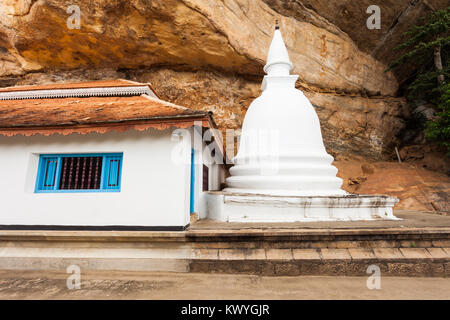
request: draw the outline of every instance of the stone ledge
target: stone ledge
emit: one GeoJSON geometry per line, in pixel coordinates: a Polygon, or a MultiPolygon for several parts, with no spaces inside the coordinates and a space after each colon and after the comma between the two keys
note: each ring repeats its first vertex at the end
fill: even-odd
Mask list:
{"type": "Polygon", "coordinates": [[[161,242],[173,241],[178,242],[186,242],[185,232],[171,231],[53,231],[9,230],[0,230],[0,241],[65,241],[76,242],[81,241],[104,242],[140,242],[144,241],[161,242]]]}
{"type": "Polygon", "coordinates": [[[250,231],[254,230],[258,231],[293,231],[311,232],[318,231],[329,231],[333,232],[337,230],[359,230],[363,232],[369,230],[405,230],[414,230],[415,233],[418,230],[424,230],[450,228],[450,217],[435,214],[428,212],[401,210],[395,210],[395,215],[402,219],[401,221],[392,221],[388,220],[376,221],[344,221],[322,222],[292,222],[288,223],[284,222],[261,223],[253,222],[240,223],[236,222],[223,222],[215,220],[205,219],[199,220],[189,226],[188,232],[207,231],[250,231]]]}
{"type": "Polygon", "coordinates": [[[195,259],[206,260],[233,260],[237,261],[252,260],[281,261],[287,262],[293,260],[353,261],[364,260],[385,261],[396,260],[394,261],[415,260],[444,260],[450,262],[450,249],[436,248],[387,248],[365,249],[331,249],[323,248],[321,249],[193,249],[191,257],[194,261],[195,259]]]}
{"type": "Polygon", "coordinates": [[[419,236],[434,235],[439,239],[440,237],[448,237],[450,234],[450,227],[443,227],[439,228],[396,228],[374,229],[369,228],[347,229],[330,229],[284,228],[286,229],[270,228],[263,229],[257,228],[253,229],[249,228],[223,230],[225,229],[201,230],[187,230],[186,237],[192,240],[197,240],[212,238],[268,238],[279,237],[300,239],[307,240],[320,239],[326,237],[331,240],[337,237],[342,237],[347,236],[351,237],[360,236],[368,237],[379,236],[391,236],[395,238],[401,238],[403,236],[415,235],[419,236]]]}
{"type": "Polygon", "coordinates": [[[344,261],[332,260],[308,260],[277,261],[266,261],[250,260],[246,261],[232,260],[225,261],[191,260],[189,267],[190,272],[207,273],[248,274],[268,276],[300,276],[309,275],[322,276],[326,275],[335,276],[368,276],[367,269],[370,265],[376,264],[380,269],[382,276],[393,276],[412,277],[416,276],[425,277],[450,277],[450,264],[449,259],[429,259],[425,261],[420,259],[404,259],[387,261],[385,260],[348,260],[344,261]]]}

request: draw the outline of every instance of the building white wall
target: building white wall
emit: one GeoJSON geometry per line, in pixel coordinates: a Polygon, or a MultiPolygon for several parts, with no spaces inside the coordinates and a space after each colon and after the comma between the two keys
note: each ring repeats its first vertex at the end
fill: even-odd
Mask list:
{"type": "Polygon", "coordinates": [[[214,146],[207,147],[207,145],[202,136],[202,130],[200,127],[196,127],[190,131],[191,137],[191,143],[195,151],[195,188],[196,192],[195,207],[195,212],[198,213],[198,218],[203,219],[207,217],[207,203],[206,192],[203,192],[203,165],[207,166],[209,170],[209,174],[208,191],[216,191],[221,190],[221,185],[225,180],[225,171],[223,163],[223,156],[216,150],[217,157],[212,157],[211,151],[214,146]]]}
{"type": "Polygon", "coordinates": [[[190,174],[190,141],[172,135],[173,129],[161,131],[151,129],[143,132],[129,131],[124,133],[110,132],[105,134],[69,135],[36,136],[26,137],[20,136],[8,137],[0,136],[0,225],[47,225],[106,226],[110,225],[131,226],[185,226],[189,224],[190,174]],[[34,193],[39,155],[45,153],[102,153],[104,152],[123,152],[121,192],[99,193],[34,193]]]}

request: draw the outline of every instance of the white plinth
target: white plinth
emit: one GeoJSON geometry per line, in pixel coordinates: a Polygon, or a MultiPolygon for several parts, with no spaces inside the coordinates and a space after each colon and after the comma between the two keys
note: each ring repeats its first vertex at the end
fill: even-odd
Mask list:
{"type": "Polygon", "coordinates": [[[386,220],[400,220],[393,215],[393,206],[399,201],[397,198],[381,195],[356,195],[334,196],[275,196],[251,194],[245,194],[221,192],[210,192],[206,194],[207,208],[207,218],[227,222],[282,222],[337,221],[386,220]]]}

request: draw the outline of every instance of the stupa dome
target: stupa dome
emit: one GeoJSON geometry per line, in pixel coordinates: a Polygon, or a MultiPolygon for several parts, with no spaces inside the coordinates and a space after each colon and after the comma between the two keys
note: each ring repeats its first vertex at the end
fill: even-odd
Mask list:
{"type": "Polygon", "coordinates": [[[347,193],[341,189],[342,179],[336,177],[337,169],[332,165],[333,157],[327,153],[323,143],[319,119],[312,105],[303,92],[295,88],[298,75],[290,75],[290,71],[293,67],[280,31],[277,27],[268,54],[267,63],[264,69],[267,74],[264,78],[262,86],[262,95],[251,104],[244,119],[239,150],[234,160],[234,165],[230,170],[231,177],[227,179],[227,192],[278,195],[321,196],[343,195],[347,193]]]}

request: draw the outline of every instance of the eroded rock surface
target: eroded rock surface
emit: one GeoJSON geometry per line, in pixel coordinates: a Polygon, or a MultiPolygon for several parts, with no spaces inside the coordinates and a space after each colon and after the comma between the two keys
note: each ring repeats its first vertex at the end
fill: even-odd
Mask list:
{"type": "MultiPolygon", "coordinates": [[[[356,2],[352,0],[343,0],[331,2],[327,0],[263,0],[275,10],[283,15],[290,16],[301,21],[306,21],[335,33],[345,33],[356,43],[361,50],[368,53],[378,60],[388,64],[401,54],[392,50],[404,39],[403,34],[407,31],[409,26],[415,23],[433,11],[444,8],[450,5],[449,0],[385,0],[381,1],[367,0],[361,0],[356,2]],[[368,31],[365,25],[368,17],[367,8],[375,4],[380,8],[381,28],[368,31]]],[[[397,74],[402,80],[413,71],[405,67],[397,70],[397,74]]]]}
{"type": "Polygon", "coordinates": [[[444,214],[450,214],[450,180],[448,175],[426,169],[416,164],[410,163],[381,162],[371,163],[371,162],[348,160],[341,160],[334,163],[339,171],[338,175],[344,180],[343,189],[351,193],[364,194],[386,194],[397,197],[401,200],[395,207],[395,209],[406,210],[411,210],[432,211],[444,214]]]}
{"type": "MultiPolygon", "coordinates": [[[[309,19],[299,18],[278,9],[278,2],[238,0],[209,1],[199,0],[160,0],[154,1],[132,0],[98,1],[84,0],[76,2],[81,11],[80,29],[69,29],[67,22],[72,13],[66,10],[73,2],[57,0],[4,0],[0,10],[0,81],[4,85],[43,83],[59,77],[65,81],[86,80],[108,71],[108,77],[113,78],[119,74],[141,81],[150,81],[163,98],[192,108],[211,109],[222,129],[240,127],[247,107],[252,100],[259,95],[259,85],[262,79],[266,53],[271,40],[275,19],[279,20],[295,68],[294,72],[300,75],[298,87],[304,90],[316,106],[323,124],[326,143],[332,154],[355,152],[374,159],[387,157],[396,141],[396,134],[404,125],[404,103],[402,98],[393,98],[399,86],[393,74],[384,72],[386,66],[358,48],[351,38],[326,18],[302,5],[301,10],[309,19]],[[75,70],[89,70],[72,79],[75,70]]],[[[298,8],[290,13],[300,13],[298,8]]]]}

